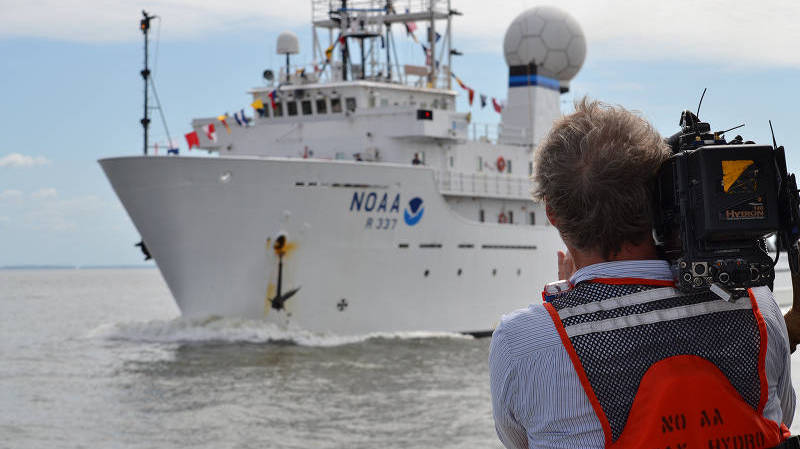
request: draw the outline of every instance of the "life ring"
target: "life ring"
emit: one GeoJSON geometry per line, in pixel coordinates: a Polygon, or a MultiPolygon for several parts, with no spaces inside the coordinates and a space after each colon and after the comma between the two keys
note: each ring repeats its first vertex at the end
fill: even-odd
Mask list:
{"type": "Polygon", "coordinates": [[[503,212],[501,212],[498,217],[498,221],[500,224],[504,224],[507,223],[508,220],[506,214],[503,212]]]}
{"type": "Polygon", "coordinates": [[[505,170],[506,166],[506,162],[502,156],[499,156],[496,162],[497,169],[499,172],[503,172],[505,170]]]}

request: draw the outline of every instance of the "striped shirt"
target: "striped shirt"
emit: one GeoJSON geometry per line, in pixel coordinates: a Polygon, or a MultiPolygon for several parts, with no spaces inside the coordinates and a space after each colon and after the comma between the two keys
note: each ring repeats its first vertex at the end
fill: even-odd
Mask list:
{"type": "MultiPolygon", "coordinates": [[[[534,448],[601,448],[605,446],[603,430],[551,319],[543,305],[532,305],[503,317],[492,338],[489,360],[491,394],[496,431],[503,444],[509,449],[534,448]]],[[[769,290],[765,287],[753,289],[758,306],[766,324],[768,345],[765,364],[768,384],[768,397],[763,414],[768,419],[791,426],[795,405],[795,394],[791,384],[788,337],[783,317],[769,290]]],[[[666,261],[659,260],[606,262],[592,265],[580,269],[570,279],[571,285],[597,278],[638,278],[672,280],[673,276],[666,261]]]]}

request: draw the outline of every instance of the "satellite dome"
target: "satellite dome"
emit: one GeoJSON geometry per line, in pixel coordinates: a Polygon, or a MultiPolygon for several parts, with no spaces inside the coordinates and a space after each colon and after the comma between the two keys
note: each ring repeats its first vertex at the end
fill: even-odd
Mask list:
{"type": "Polygon", "coordinates": [[[277,39],[277,54],[299,54],[299,43],[298,38],[296,34],[290,31],[285,31],[280,33],[277,39]]]}
{"type": "Polygon", "coordinates": [[[507,29],[504,39],[504,56],[508,66],[524,66],[533,63],[537,68],[537,74],[556,79],[564,83],[572,79],[579,71],[585,59],[586,53],[586,40],[580,25],[572,16],[557,8],[549,6],[539,6],[527,10],[517,16],[507,29]]]}

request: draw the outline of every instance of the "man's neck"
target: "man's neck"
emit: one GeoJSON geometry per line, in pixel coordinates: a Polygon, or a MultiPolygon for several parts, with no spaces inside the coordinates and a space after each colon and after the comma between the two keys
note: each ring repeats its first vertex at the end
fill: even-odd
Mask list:
{"type": "Polygon", "coordinates": [[[647,239],[645,242],[638,245],[627,243],[622,246],[619,252],[606,258],[600,252],[594,251],[583,251],[567,246],[573,259],[576,269],[595,264],[605,262],[631,260],[642,260],[659,259],[658,252],[651,239],[647,239]]]}

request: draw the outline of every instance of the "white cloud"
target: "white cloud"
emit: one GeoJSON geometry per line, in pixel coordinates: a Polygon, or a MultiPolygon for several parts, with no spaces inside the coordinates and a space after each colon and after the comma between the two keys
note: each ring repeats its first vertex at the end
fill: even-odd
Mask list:
{"type": "Polygon", "coordinates": [[[24,193],[18,190],[11,189],[7,189],[5,190],[0,191],[0,200],[9,200],[18,199],[22,197],[24,193]]]}
{"type": "Polygon", "coordinates": [[[523,10],[541,4],[552,4],[570,13],[581,25],[587,37],[588,53],[616,60],[671,60],[690,58],[692,62],[703,61],[728,65],[760,64],[800,67],[800,54],[795,50],[800,38],[800,27],[796,27],[796,18],[800,16],[800,2],[785,0],[744,1],[644,0],[535,0],[515,2],[505,8],[493,8],[480,0],[454,2],[454,7],[464,12],[464,16],[457,18],[455,28],[459,39],[482,45],[487,51],[500,51],[506,27],[523,10]]]}
{"type": "Polygon", "coordinates": [[[57,192],[55,188],[42,188],[32,193],[31,192],[31,197],[35,199],[43,199],[54,198],[57,196],[57,192]]]}
{"type": "MultiPolygon", "coordinates": [[[[267,2],[260,0],[239,0],[232,2],[213,0],[146,0],[138,2],[119,0],[32,0],[28,1],[0,0],[0,35],[33,36],[85,42],[110,42],[140,40],[142,35],[138,25],[143,9],[162,18],[163,22],[161,30],[163,39],[179,39],[195,37],[244,27],[263,30],[278,26],[285,27],[298,26],[309,22],[310,2],[303,0],[274,0],[267,2]]],[[[158,26],[158,21],[151,21],[151,27],[154,36],[158,26]]]]}
{"type": "MultiPolygon", "coordinates": [[[[800,14],[800,2],[791,0],[735,1],[711,0],[700,2],[693,0],[533,0],[503,1],[503,8],[481,0],[455,0],[452,6],[465,14],[454,18],[454,46],[462,50],[500,52],[506,27],[523,10],[541,4],[553,4],[567,11],[580,22],[587,36],[589,56],[615,60],[672,60],[689,59],[693,62],[800,67],[800,52],[795,50],[800,38],[800,28],[795,23],[800,14]]],[[[220,35],[231,30],[278,31],[288,28],[303,29],[310,23],[311,7],[309,0],[239,0],[233,3],[214,0],[147,0],[140,2],[89,0],[35,0],[28,1],[0,0],[0,36],[31,36],[83,42],[101,42],[138,41],[142,37],[137,25],[142,8],[163,17],[162,40],[190,39],[211,34],[220,35]]],[[[396,8],[403,9],[411,0],[396,0],[396,8]]]]}
{"type": "Polygon", "coordinates": [[[63,199],[56,199],[52,197],[44,197],[44,201],[28,208],[23,215],[23,221],[33,229],[58,232],[73,231],[79,228],[81,222],[86,222],[86,217],[95,215],[106,206],[100,198],[93,195],[63,199]]]}
{"type": "Polygon", "coordinates": [[[0,158],[0,167],[26,167],[49,164],[51,161],[42,156],[30,156],[17,153],[12,153],[0,158]]]}

